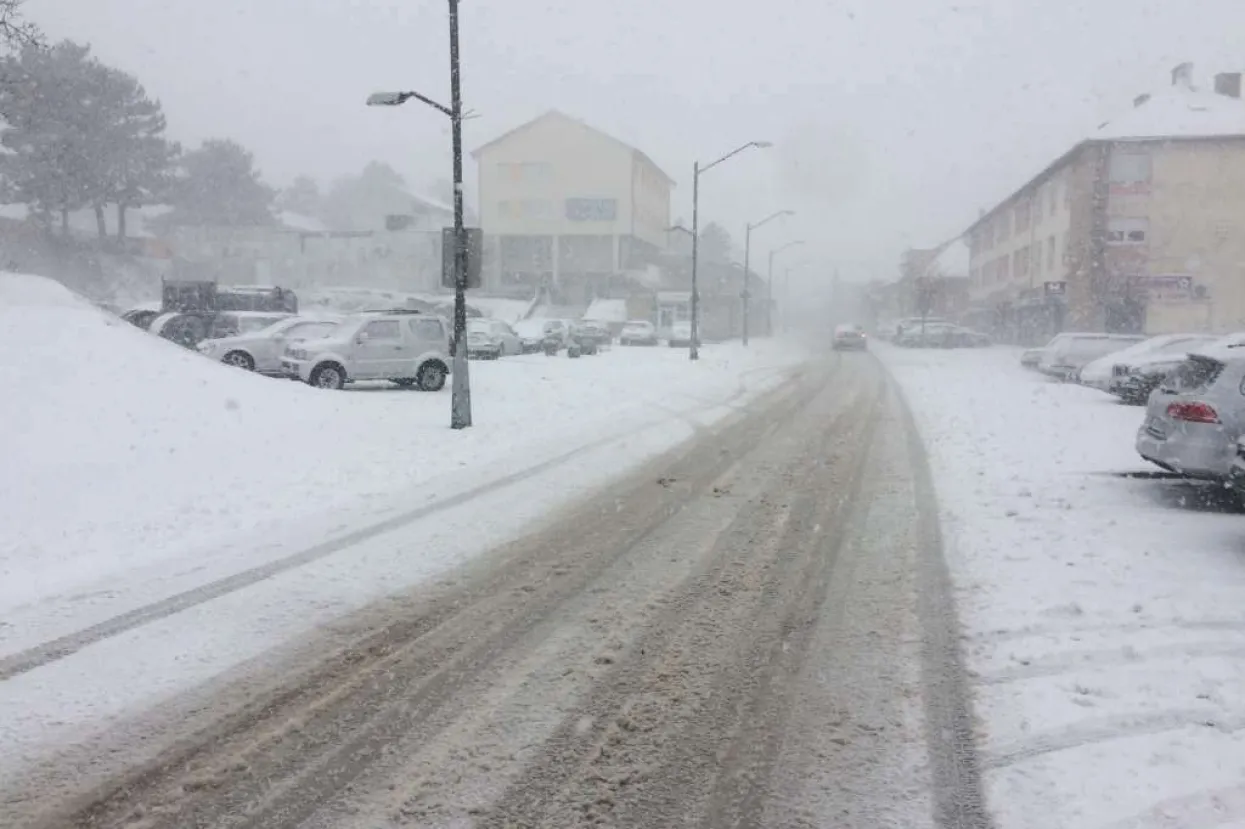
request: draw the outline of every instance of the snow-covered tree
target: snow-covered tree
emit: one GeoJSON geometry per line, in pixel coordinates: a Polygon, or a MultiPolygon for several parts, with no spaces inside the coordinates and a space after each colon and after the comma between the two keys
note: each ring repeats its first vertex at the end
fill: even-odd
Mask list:
{"type": "Polygon", "coordinates": [[[60,214],[62,229],[67,233],[69,212],[87,206],[94,208],[101,237],[105,235],[104,210],[109,205],[118,205],[120,236],[124,236],[125,209],[144,204],[159,196],[179,148],[164,138],[165,120],[159,103],[150,99],[137,79],[92,58],[89,47],[65,40],[49,49],[30,46],[0,61],[0,115],[6,124],[0,131],[0,143],[11,152],[0,160],[4,201],[25,203],[37,214],[60,214]]]}
{"type": "Polygon", "coordinates": [[[277,205],[281,210],[312,217],[319,217],[323,207],[323,198],[318,184],[314,178],[305,175],[296,177],[289,187],[281,191],[277,198],[277,205]]]}
{"type": "Polygon", "coordinates": [[[0,44],[12,48],[42,45],[42,34],[38,28],[24,18],[21,8],[25,0],[0,0],[0,44]]]}
{"type": "Polygon", "coordinates": [[[260,226],[275,223],[272,209],[276,193],[262,182],[251,153],[239,144],[227,139],[209,139],[198,148],[182,155],[178,173],[170,189],[174,210],[164,219],[171,225],[228,226],[260,226]]]}
{"type": "Polygon", "coordinates": [[[698,255],[703,261],[718,264],[725,264],[730,261],[732,244],[732,240],[728,231],[721,225],[715,222],[710,222],[700,230],[700,237],[698,245],[698,255]]]}

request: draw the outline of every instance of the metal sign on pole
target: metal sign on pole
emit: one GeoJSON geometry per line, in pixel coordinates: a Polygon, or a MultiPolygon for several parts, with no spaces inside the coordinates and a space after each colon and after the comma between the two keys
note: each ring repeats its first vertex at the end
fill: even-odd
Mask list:
{"type": "MultiPolygon", "coordinates": [[[[477,289],[481,287],[482,277],[483,231],[479,228],[463,228],[466,238],[466,276],[468,289],[477,289]]],[[[455,228],[446,226],[442,231],[442,272],[441,281],[443,288],[455,288],[455,228]]]]}

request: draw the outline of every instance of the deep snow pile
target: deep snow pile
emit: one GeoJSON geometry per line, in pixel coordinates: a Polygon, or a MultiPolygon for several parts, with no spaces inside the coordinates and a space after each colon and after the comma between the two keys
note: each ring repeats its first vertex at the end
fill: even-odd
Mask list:
{"type": "MultiPolygon", "coordinates": [[[[232,369],[150,335],[105,314],[47,279],[5,274],[0,280],[0,452],[4,499],[0,500],[0,612],[10,624],[0,627],[0,656],[45,635],[66,633],[85,618],[128,609],[120,597],[79,616],[80,596],[111,594],[142,582],[144,601],[158,598],[167,579],[182,588],[265,560],[424,503],[435,502],[582,448],[602,444],[648,427],[664,426],[668,438],[689,433],[688,421],[723,414],[722,403],[778,381],[781,368],[799,359],[798,352],[772,343],[751,350],[711,347],[698,364],[690,364],[682,350],[625,348],[582,360],[533,356],[472,365],[475,428],[459,432],[448,429],[449,395],[376,389],[329,393],[232,369]],[[16,624],[21,607],[58,624],[37,629],[16,624]]],[[[582,484],[597,486],[645,457],[635,450],[601,464],[582,484]]]]}
{"type": "Polygon", "coordinates": [[[1083,387],[1052,383],[1018,366],[1018,352],[1000,348],[981,351],[907,351],[878,348],[900,383],[926,440],[941,507],[944,537],[967,639],[964,649],[973,678],[989,804],[1001,829],[1245,826],[1245,517],[1222,489],[1162,478],[1126,478],[1117,473],[1154,471],[1131,448],[1144,410],[1118,405],[1108,395],[1083,387]]]}

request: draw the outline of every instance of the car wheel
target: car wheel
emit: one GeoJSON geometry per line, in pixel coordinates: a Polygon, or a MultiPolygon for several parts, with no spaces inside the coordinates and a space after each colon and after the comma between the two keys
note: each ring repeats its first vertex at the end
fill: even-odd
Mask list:
{"type": "Polygon", "coordinates": [[[312,372],[308,380],[309,384],[317,388],[339,390],[344,387],[346,376],[344,369],[336,363],[326,363],[316,367],[312,372]]]}
{"type": "Polygon", "coordinates": [[[439,391],[445,386],[447,371],[445,367],[437,362],[429,361],[420,366],[415,383],[420,390],[431,392],[439,391]]]}
{"type": "Polygon", "coordinates": [[[255,367],[253,358],[245,352],[241,351],[233,351],[228,353],[222,358],[222,362],[229,365],[249,371],[253,371],[255,367]]]}

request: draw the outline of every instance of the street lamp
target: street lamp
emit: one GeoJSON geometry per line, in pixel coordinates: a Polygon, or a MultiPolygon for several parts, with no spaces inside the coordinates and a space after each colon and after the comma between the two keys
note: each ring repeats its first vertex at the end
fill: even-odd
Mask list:
{"type": "Polygon", "coordinates": [[[784,333],[788,332],[791,306],[790,299],[790,285],[789,280],[791,271],[798,269],[808,264],[808,260],[804,260],[786,268],[784,274],[784,298],[783,327],[784,333]]]}
{"type": "Polygon", "coordinates": [[[453,266],[455,293],[453,329],[451,424],[452,429],[463,429],[472,426],[471,396],[466,349],[466,333],[467,245],[463,219],[462,112],[458,19],[459,0],[448,0],[449,20],[451,88],[451,103],[448,107],[417,92],[380,92],[370,95],[367,100],[368,106],[398,106],[413,98],[439,111],[451,119],[452,129],[453,181],[454,197],[454,249],[453,266]]]}
{"type": "MultiPolygon", "coordinates": [[[[773,281],[773,265],[775,256],[783,251],[793,247],[805,244],[804,240],[793,240],[769,251],[769,255],[767,275],[767,329],[772,333],[773,281]]],[[[784,308],[784,331],[786,318],[786,308],[784,308]]],[[[787,298],[784,297],[784,304],[787,298]]]]}
{"type": "Polygon", "coordinates": [[[747,347],[749,339],[749,301],[751,296],[748,286],[748,279],[750,268],[750,237],[752,231],[779,217],[796,215],[792,210],[779,210],[755,223],[751,223],[746,225],[744,268],[743,289],[741,293],[742,307],[742,345],[747,347]]]}
{"type": "Polygon", "coordinates": [[[768,141],[750,141],[712,162],[702,167],[699,161],[694,163],[693,187],[692,265],[691,320],[689,359],[698,361],[698,339],[699,335],[698,324],[699,299],[697,273],[698,275],[698,243],[699,231],[698,208],[699,182],[700,175],[736,155],[750,148],[766,149],[773,145],[768,141]]]}

